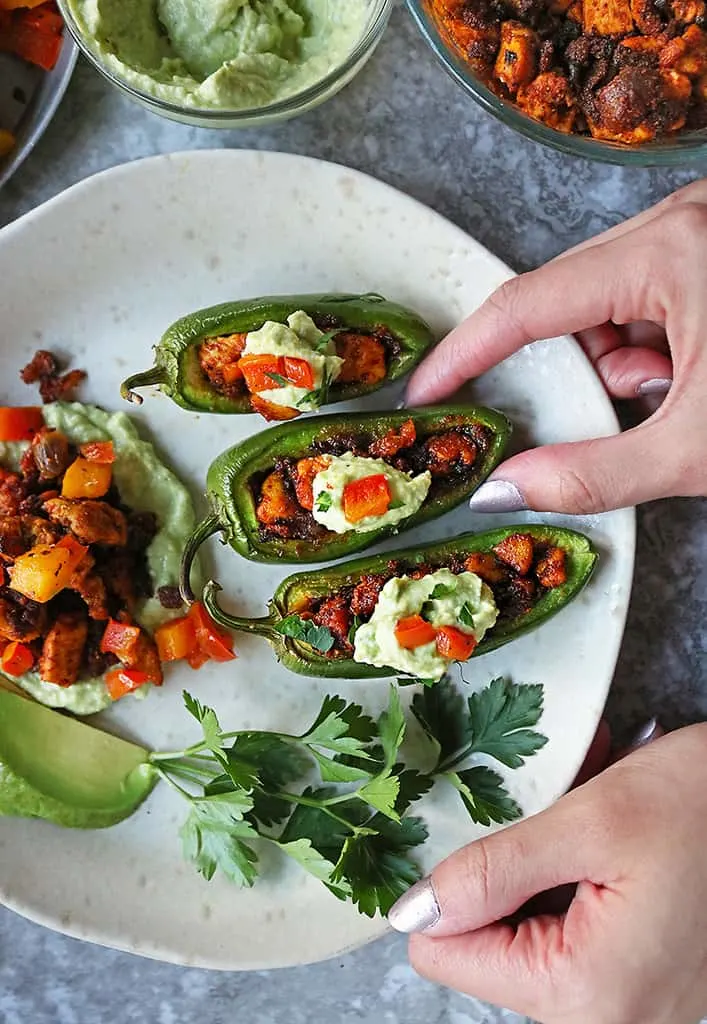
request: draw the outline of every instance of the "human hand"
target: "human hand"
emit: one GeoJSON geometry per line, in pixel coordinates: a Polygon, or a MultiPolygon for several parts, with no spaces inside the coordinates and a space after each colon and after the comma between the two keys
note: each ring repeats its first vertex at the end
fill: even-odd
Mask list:
{"type": "Polygon", "coordinates": [[[545,447],[522,453],[505,462],[471,500],[471,510],[482,512],[545,511],[587,514],[670,496],[707,495],[707,346],[704,342],[707,308],[704,268],[707,262],[707,180],[693,183],[650,210],[555,259],[539,269],[508,281],[433,351],[412,376],[408,389],[408,405],[439,402],[531,341],[575,332],[612,398],[622,399],[669,392],[658,410],[638,426],[618,436],[545,447]]]}
{"type": "Polygon", "coordinates": [[[410,960],[417,971],[430,979],[549,1024],[694,1024],[707,1010],[707,871],[701,829],[707,810],[707,723],[677,731],[635,752],[557,802],[551,809],[470,845],[452,855],[398,901],[388,918],[397,930],[411,933],[410,960]],[[525,917],[512,924],[506,920],[540,894],[571,883],[578,883],[567,912],[525,917]]]}

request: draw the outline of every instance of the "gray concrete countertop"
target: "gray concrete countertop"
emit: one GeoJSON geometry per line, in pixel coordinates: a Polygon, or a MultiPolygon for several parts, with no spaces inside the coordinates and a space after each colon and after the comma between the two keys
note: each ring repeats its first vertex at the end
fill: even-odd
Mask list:
{"type": "MultiPolygon", "coordinates": [[[[697,170],[621,169],[568,158],[521,139],[480,111],[441,70],[423,44],[406,12],[398,7],[383,43],[359,77],[333,101],[300,119],[279,127],[243,132],[211,132],[164,122],[124,99],[81,62],[59,114],[30,158],[0,195],[0,227],[79,180],[104,168],[151,154],[198,148],[232,147],[290,151],[315,156],[361,169],[407,192],[457,223],[516,269],[527,269],[651,204],[701,173],[697,170]]],[[[392,937],[336,962],[284,972],[224,975],[176,968],[85,945],[38,928],[6,911],[0,911],[0,1024],[126,1024],[138,1021],[169,1024],[224,1024],[238,1019],[256,1024],[355,1024],[490,1024],[521,1020],[436,988],[418,979],[407,965],[404,940],[392,937]]],[[[610,716],[619,734],[656,711],[669,727],[707,717],[707,691],[703,684],[704,624],[707,619],[707,547],[703,502],[685,500],[650,504],[641,511],[635,589],[624,646],[609,707],[610,716]]]]}

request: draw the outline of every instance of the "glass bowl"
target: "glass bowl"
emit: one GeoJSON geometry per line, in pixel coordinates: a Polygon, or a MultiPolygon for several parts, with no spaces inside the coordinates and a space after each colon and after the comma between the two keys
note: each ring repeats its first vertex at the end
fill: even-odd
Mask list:
{"type": "Polygon", "coordinates": [[[407,4],[423,36],[449,74],[483,109],[514,130],[532,140],[570,155],[607,163],[630,166],[653,166],[682,165],[707,159],[707,130],[692,131],[638,146],[632,146],[598,140],[585,136],[565,134],[532,119],[511,103],[503,100],[486,87],[448,41],[429,10],[428,0],[407,0],[407,4]]]}
{"type": "Polygon", "coordinates": [[[225,129],[248,128],[289,119],[312,109],[333,96],[354,78],[371,56],[383,34],[388,22],[394,0],[367,0],[366,20],[362,34],[350,52],[341,63],[312,85],[290,96],[262,106],[232,109],[220,108],[199,108],[167,101],[153,96],[129,83],[105,64],[92,38],[88,38],[77,23],[67,0],[57,0],[68,28],[84,56],[107,80],[130,98],[155,113],[169,119],[194,126],[225,129]]]}

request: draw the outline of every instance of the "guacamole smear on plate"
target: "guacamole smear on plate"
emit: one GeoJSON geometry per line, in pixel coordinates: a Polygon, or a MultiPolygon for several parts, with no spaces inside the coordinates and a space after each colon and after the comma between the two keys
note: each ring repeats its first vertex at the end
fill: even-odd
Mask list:
{"type": "Polygon", "coordinates": [[[127,84],[155,98],[179,106],[234,110],[261,107],[294,95],[319,82],[348,56],[363,33],[369,5],[366,0],[67,0],[84,40],[102,64],[127,84]]]}
{"type": "MultiPolygon", "coordinates": [[[[57,402],[44,407],[43,414],[47,426],[61,432],[74,446],[96,441],[112,441],[115,453],[113,478],[123,504],[134,512],[150,512],[155,515],[158,529],[145,552],[154,594],[162,587],[172,587],[177,583],[182,550],[195,524],[195,514],[189,493],[173,473],[161,463],[152,445],[141,440],[132,420],[125,413],[109,413],[89,405],[57,402]]],[[[82,715],[97,713],[112,702],[102,677],[83,679],[66,687],[43,681],[37,672],[32,671],[11,679],[43,704],[82,715]]],[[[135,621],[150,632],[163,622],[180,613],[164,608],[156,596],[139,602],[135,611],[135,621]]],[[[17,445],[0,445],[0,466],[16,467],[20,450],[17,445]]]]}

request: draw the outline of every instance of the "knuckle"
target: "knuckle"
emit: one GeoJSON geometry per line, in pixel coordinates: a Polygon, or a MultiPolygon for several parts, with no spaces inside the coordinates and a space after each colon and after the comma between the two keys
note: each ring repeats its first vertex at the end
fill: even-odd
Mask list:
{"type": "Polygon", "coordinates": [[[672,247],[678,249],[683,258],[688,254],[690,260],[694,259],[694,251],[693,246],[704,248],[707,237],[707,207],[704,203],[683,200],[670,206],[660,218],[662,240],[661,245],[664,260],[664,246],[666,242],[672,247]]]}
{"type": "Polygon", "coordinates": [[[521,302],[526,290],[525,283],[525,275],[512,277],[502,283],[487,299],[487,306],[505,321],[509,321],[524,334],[525,332],[520,311],[521,302]]]}

